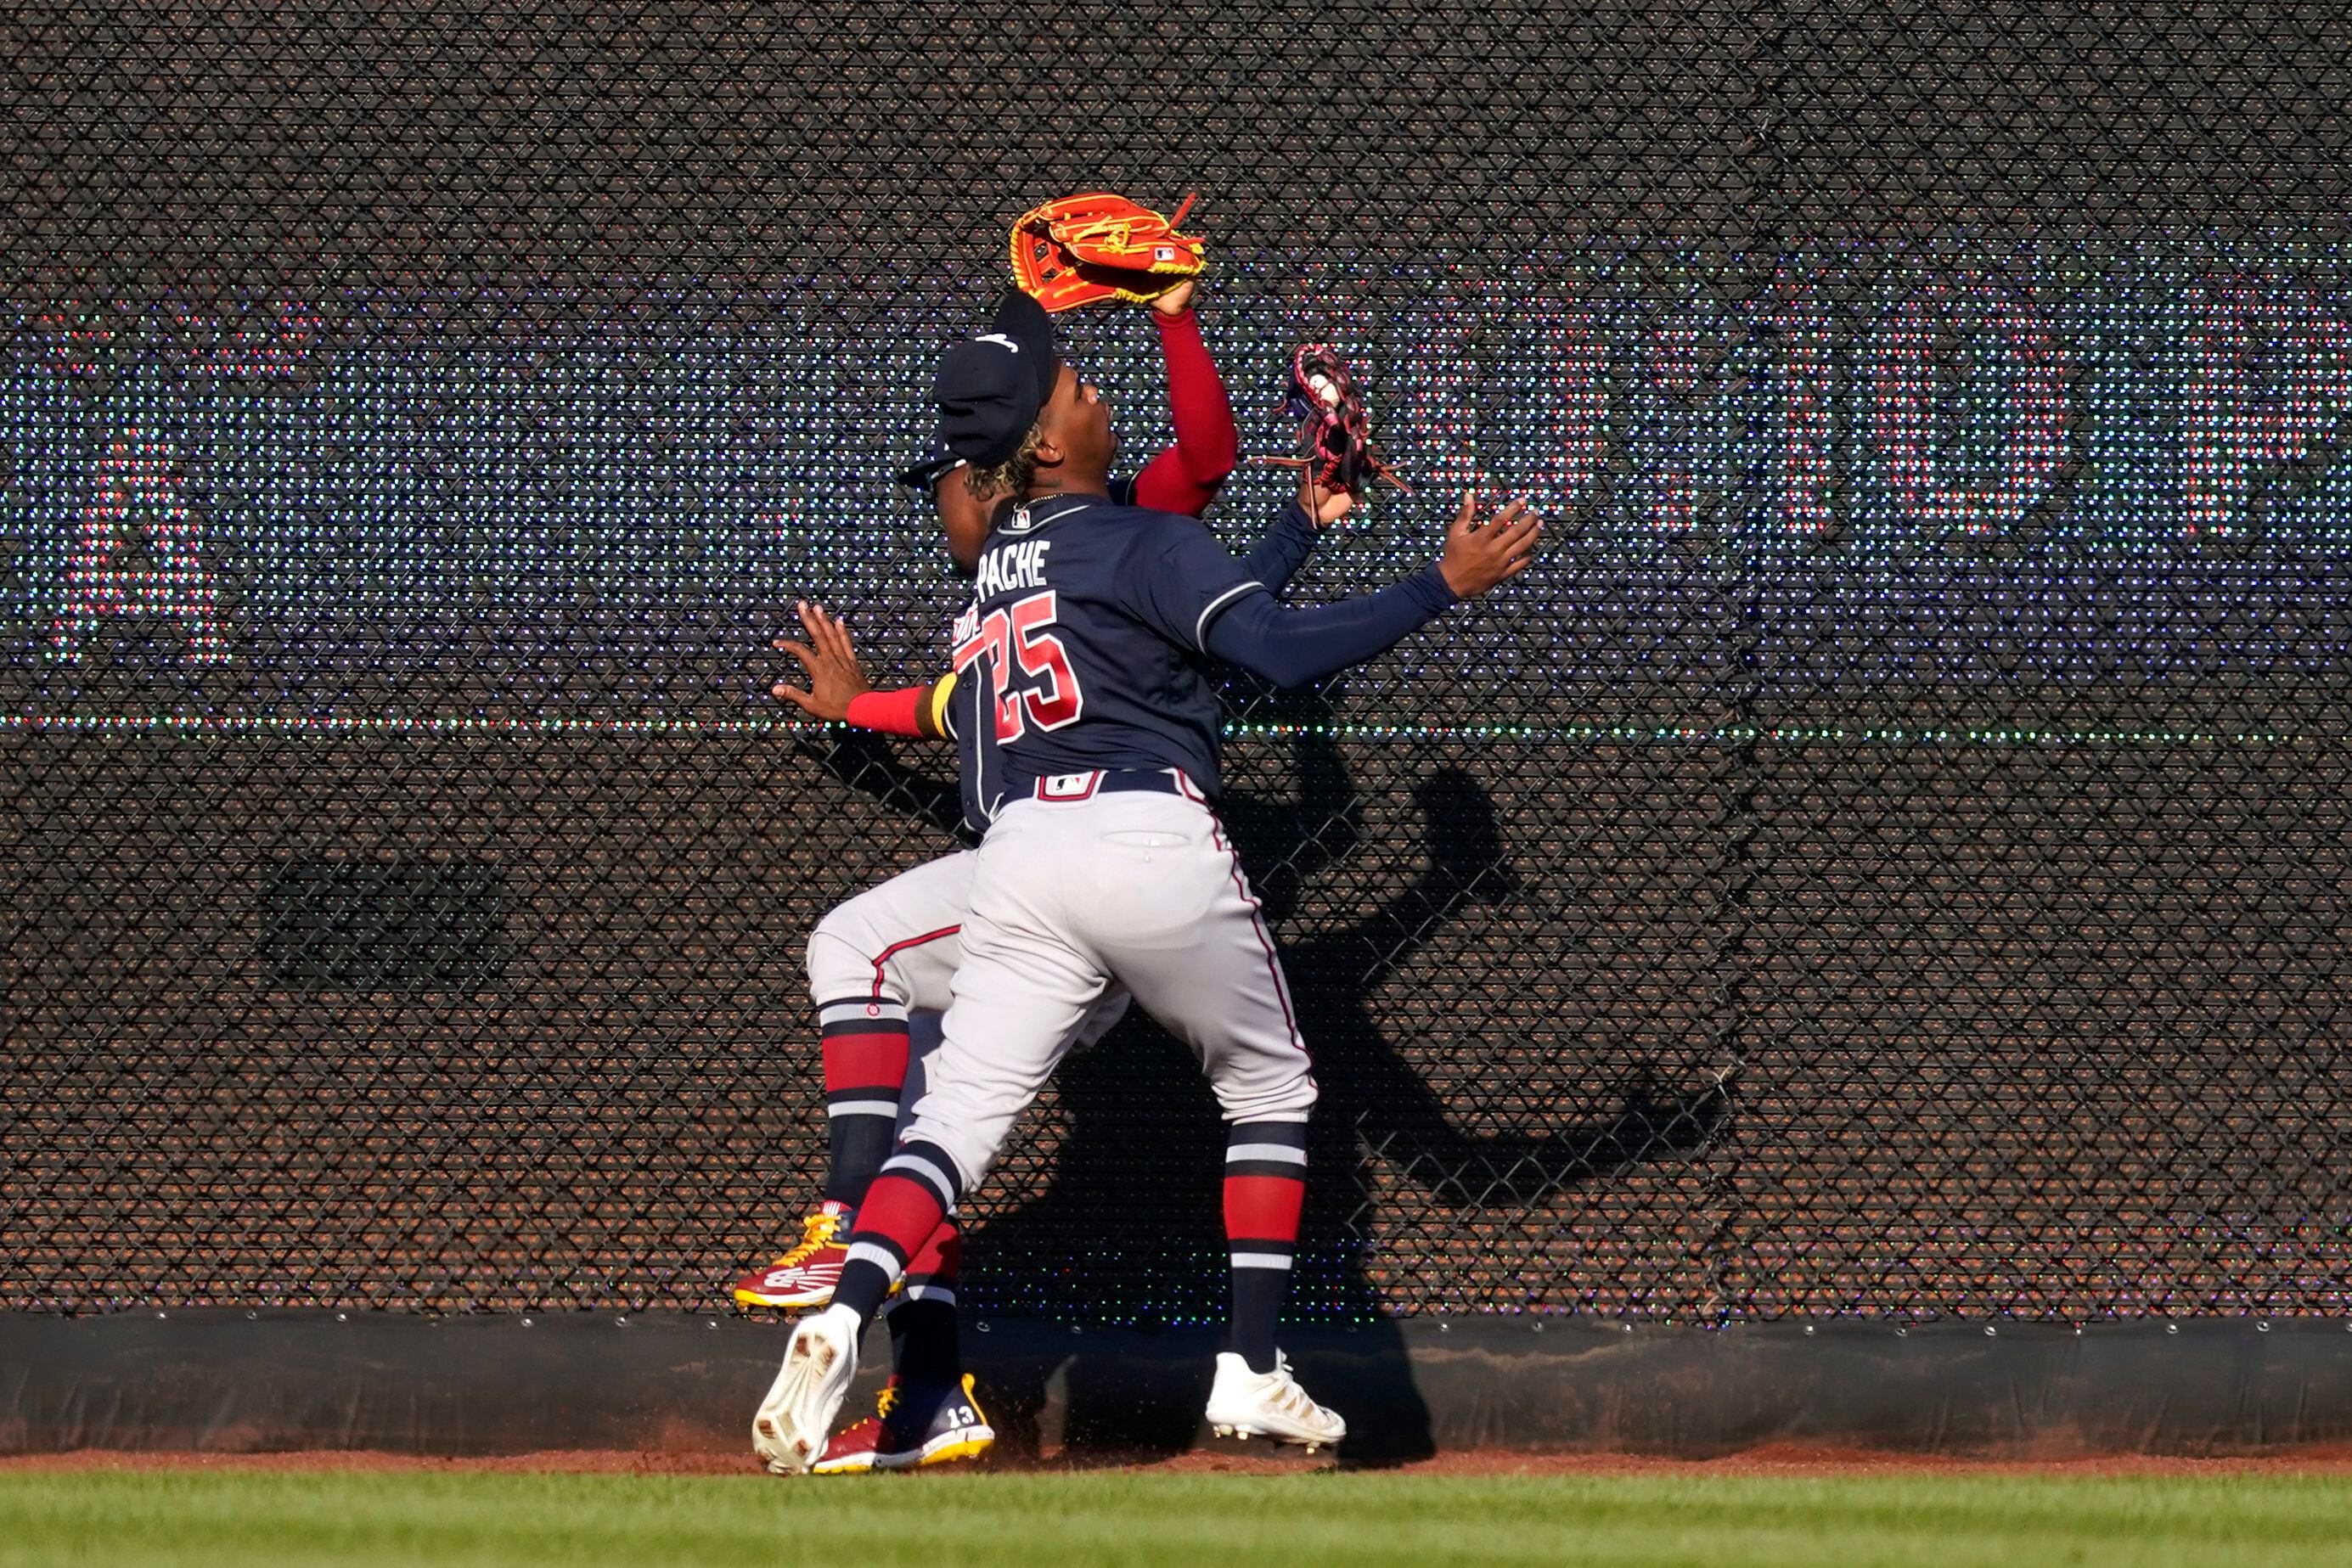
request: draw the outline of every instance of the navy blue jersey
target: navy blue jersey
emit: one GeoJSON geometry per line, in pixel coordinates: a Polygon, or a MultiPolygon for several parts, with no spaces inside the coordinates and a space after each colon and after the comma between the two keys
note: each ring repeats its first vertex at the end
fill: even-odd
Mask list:
{"type": "Polygon", "coordinates": [[[1130,506],[1102,497],[1062,497],[1034,501],[1011,511],[992,533],[980,557],[973,603],[956,622],[950,723],[958,741],[966,820],[983,831],[1007,801],[1028,793],[1040,778],[1099,769],[1181,768],[1211,800],[1218,793],[1221,707],[1204,671],[1207,628],[1221,612],[1264,587],[1196,519],[1130,506]]]}

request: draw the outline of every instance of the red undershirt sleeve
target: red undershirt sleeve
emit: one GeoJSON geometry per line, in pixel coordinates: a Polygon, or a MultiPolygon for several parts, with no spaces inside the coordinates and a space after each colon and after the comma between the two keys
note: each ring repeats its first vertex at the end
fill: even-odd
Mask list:
{"type": "Polygon", "coordinates": [[[849,701],[845,720],[854,727],[888,734],[917,737],[924,733],[919,725],[919,714],[932,689],[927,685],[918,685],[893,691],[864,693],[849,701]]]}
{"type": "Polygon", "coordinates": [[[1177,514],[1200,516],[1237,461],[1238,435],[1228,395],[1202,339],[1195,314],[1189,309],[1176,316],[1151,313],[1160,334],[1176,444],[1153,458],[1137,477],[1134,495],[1138,505],[1177,514]]]}

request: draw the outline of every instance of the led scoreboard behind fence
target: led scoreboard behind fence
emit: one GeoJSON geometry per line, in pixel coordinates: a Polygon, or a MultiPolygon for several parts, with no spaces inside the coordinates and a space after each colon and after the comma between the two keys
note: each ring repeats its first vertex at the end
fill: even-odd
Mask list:
{"type": "MultiPolygon", "coordinates": [[[[1503,280],[1439,269],[1365,278],[1277,258],[1230,259],[1214,277],[1205,323],[1252,453],[1280,450],[1271,395],[1297,341],[1328,338],[1365,369],[1381,433],[1415,494],[1380,499],[1328,578],[1332,591],[1400,572],[1433,550],[1454,491],[1479,481],[1522,491],[1566,524],[1553,555],[1614,563],[1611,602],[1573,570],[1530,573],[1502,602],[1542,609],[1554,633],[1518,638],[1510,656],[1538,681],[1587,670],[1630,613],[1666,613],[1678,593],[1734,570],[1762,590],[1764,663],[1844,627],[1878,627],[1841,670],[1865,678],[1968,678],[1965,638],[1987,623],[2031,632],[2046,670],[2092,677],[2342,667],[2352,609],[2322,560],[2352,553],[2352,465],[2336,462],[2352,421],[2352,275],[2335,248],[2173,240],[2095,254],[2060,241],[1923,253],[1876,246],[1790,259],[1736,287],[1681,257],[1645,252],[1563,254],[1503,280]],[[2218,600],[2227,612],[2182,627],[2182,607],[2218,600]]],[[[61,301],[17,319],[0,408],[10,570],[0,595],[15,724],[81,710],[76,674],[100,661],[204,676],[216,712],[403,713],[397,681],[352,695],[350,671],[444,672],[504,650],[532,671],[523,706],[546,715],[750,710],[766,644],[792,598],[906,596],[945,619],[959,594],[918,511],[887,476],[923,448],[929,362],[979,314],[974,301],[819,305],[815,291],[732,295],[701,291],[429,294],[389,288],[198,309],[176,301],[61,301]]],[[[1132,313],[1064,317],[1084,368],[1109,389],[1131,453],[1166,439],[1157,359],[1132,313]]],[[[1244,467],[1214,516],[1228,541],[1247,538],[1280,501],[1282,470],[1244,467]]],[[[913,624],[882,629],[878,653],[924,657],[913,624]]],[[[1432,639],[1407,664],[1467,655],[1432,639]]]]}

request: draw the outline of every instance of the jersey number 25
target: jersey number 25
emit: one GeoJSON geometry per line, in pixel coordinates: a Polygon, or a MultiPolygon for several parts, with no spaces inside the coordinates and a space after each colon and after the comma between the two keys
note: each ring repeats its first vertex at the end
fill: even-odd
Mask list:
{"type": "Polygon", "coordinates": [[[1020,600],[984,617],[976,633],[954,649],[953,666],[961,680],[971,665],[985,656],[991,668],[997,742],[1003,744],[1019,738],[1030,724],[1044,731],[1056,729],[1077,720],[1083,709],[1082,693],[1064,644],[1051,631],[1057,615],[1055,592],[1049,590],[1020,600]],[[1016,664],[1022,678],[1017,686],[1013,680],[1016,664]]]}

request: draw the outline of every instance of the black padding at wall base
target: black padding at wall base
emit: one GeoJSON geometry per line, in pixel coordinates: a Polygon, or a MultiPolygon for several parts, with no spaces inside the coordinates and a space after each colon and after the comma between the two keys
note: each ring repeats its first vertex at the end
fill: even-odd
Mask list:
{"type": "MultiPolygon", "coordinates": [[[[2058,1457],[2101,1453],[2241,1454],[2352,1439],[2352,1333],[2343,1322],[2213,1320],[2085,1329],[2014,1324],[1895,1328],[1858,1322],[1675,1328],[1577,1320],[1414,1320],[1342,1328],[1292,1327],[1286,1342],[1306,1386],[1351,1421],[1348,1457],[1373,1461],[1475,1448],[1611,1452],[1705,1458],[1782,1443],[1959,1455],[2058,1457]]],[[[0,1314],[0,1451],[362,1449],[455,1456],[572,1449],[746,1452],[751,1414],[774,1370],[786,1332],[778,1324],[675,1313],[457,1317],[224,1309],[74,1318],[0,1314]]],[[[1005,1458],[1150,1456],[1196,1446],[1215,1341],[1208,1330],[1156,1333],[1004,1318],[967,1327],[966,1349],[1005,1458]]],[[[869,1364],[852,1396],[852,1412],[869,1405],[881,1371],[869,1364]]],[[[868,1357],[887,1354],[877,1331],[868,1357]]]]}

